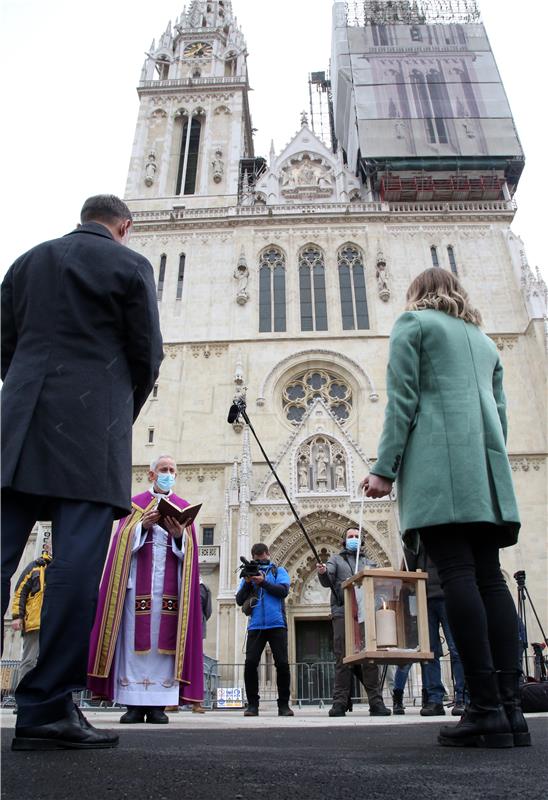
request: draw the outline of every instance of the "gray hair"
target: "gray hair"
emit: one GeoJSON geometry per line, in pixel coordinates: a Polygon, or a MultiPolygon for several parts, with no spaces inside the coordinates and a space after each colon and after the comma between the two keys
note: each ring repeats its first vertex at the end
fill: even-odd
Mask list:
{"type": "Polygon", "coordinates": [[[168,454],[161,454],[156,457],[150,464],[150,471],[155,472],[157,467],[160,460],[164,458],[168,458],[172,460],[176,465],[176,462],[172,455],[168,454]]]}

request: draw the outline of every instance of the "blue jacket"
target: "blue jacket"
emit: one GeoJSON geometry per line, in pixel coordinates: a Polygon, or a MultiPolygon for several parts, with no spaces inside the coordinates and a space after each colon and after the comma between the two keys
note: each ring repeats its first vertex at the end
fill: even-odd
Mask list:
{"type": "MultiPolygon", "coordinates": [[[[276,567],[271,563],[261,569],[266,579],[258,589],[257,600],[249,617],[248,630],[260,630],[274,628],[287,628],[284,599],[289,594],[290,578],[286,570],[282,567],[276,567]]],[[[241,607],[253,590],[253,584],[247,583],[242,578],[236,597],[237,604],[241,607]]]]}

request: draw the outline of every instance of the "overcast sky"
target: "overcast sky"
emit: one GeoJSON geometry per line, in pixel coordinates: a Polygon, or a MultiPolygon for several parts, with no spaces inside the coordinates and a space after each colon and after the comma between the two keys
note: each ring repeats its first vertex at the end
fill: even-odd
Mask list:
{"type": "MultiPolygon", "coordinates": [[[[123,196],[138,107],[136,90],[146,48],[182,10],[182,0],[94,0],[93,4],[79,0],[1,0],[3,102],[1,191],[3,261],[0,271],[4,272],[17,255],[42,240],[59,236],[75,226],[82,201],[90,195],[109,191],[123,196]]],[[[256,128],[255,153],[267,156],[272,138],[278,152],[298,129],[301,109],[308,107],[308,72],[326,69],[329,63],[332,0],[233,0],[233,8],[247,38],[253,123],[256,128]]],[[[541,120],[546,118],[545,90],[547,17],[544,2],[537,0],[480,0],[480,8],[510,102],[527,162],[516,196],[519,210],[512,228],[524,238],[530,263],[548,273],[545,254],[546,202],[541,190],[545,180],[546,134],[541,120]]]]}

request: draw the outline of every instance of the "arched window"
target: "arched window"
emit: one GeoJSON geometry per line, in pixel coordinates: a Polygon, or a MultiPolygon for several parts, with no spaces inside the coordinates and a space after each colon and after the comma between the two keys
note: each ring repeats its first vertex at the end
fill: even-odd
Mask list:
{"type": "Polygon", "coordinates": [[[184,278],[185,262],[186,258],[184,253],[181,253],[179,257],[179,267],[177,285],[176,296],[176,300],[181,300],[182,296],[184,278]]]}
{"type": "Polygon", "coordinates": [[[300,299],[301,319],[301,331],[324,331],[328,330],[325,279],[325,271],[323,255],[319,248],[312,245],[305,248],[301,253],[299,260],[300,299]]]}
{"type": "Polygon", "coordinates": [[[286,330],[285,267],[285,260],[281,251],[275,247],[269,247],[261,254],[259,268],[259,332],[282,332],[286,330]]]}
{"type": "Polygon", "coordinates": [[[369,322],[363,260],[359,249],[352,245],[345,245],[338,253],[338,264],[343,330],[369,329],[369,322]]]}
{"type": "Polygon", "coordinates": [[[167,258],[165,254],[162,254],[160,258],[160,263],[158,279],[157,288],[157,298],[160,302],[162,299],[164,284],[167,258]]]}
{"type": "Polygon", "coordinates": [[[458,275],[457,266],[455,257],[454,253],[454,249],[452,246],[448,246],[447,249],[450,267],[453,274],[458,275]]]}
{"type": "Polygon", "coordinates": [[[430,249],[431,253],[432,263],[433,267],[439,267],[439,261],[436,247],[432,245],[430,249]]]}
{"type": "Polygon", "coordinates": [[[176,186],[176,195],[182,194],[186,195],[195,193],[199,153],[202,123],[202,119],[198,116],[193,116],[190,125],[187,117],[184,122],[182,135],[176,186]]]}

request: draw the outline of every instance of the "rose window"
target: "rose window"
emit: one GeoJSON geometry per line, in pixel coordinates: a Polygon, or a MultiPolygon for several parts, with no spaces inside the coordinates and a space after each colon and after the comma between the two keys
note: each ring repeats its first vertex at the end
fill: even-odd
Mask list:
{"type": "Polygon", "coordinates": [[[339,376],[325,370],[315,369],[301,373],[289,381],[283,390],[282,397],[283,407],[287,419],[295,425],[300,423],[309,407],[319,398],[327,405],[340,422],[344,424],[349,417],[352,407],[352,393],[350,388],[339,376]]]}

